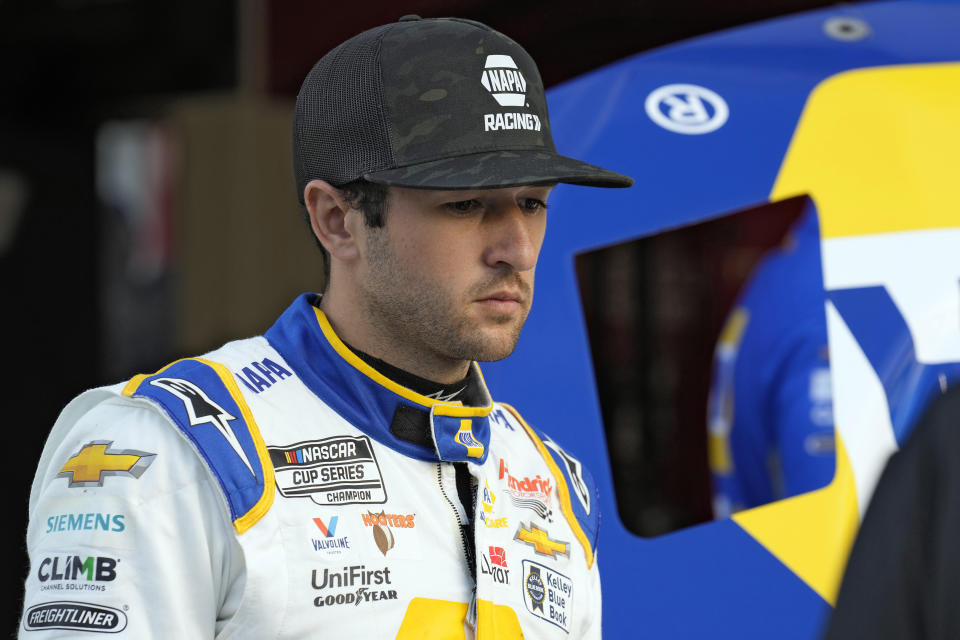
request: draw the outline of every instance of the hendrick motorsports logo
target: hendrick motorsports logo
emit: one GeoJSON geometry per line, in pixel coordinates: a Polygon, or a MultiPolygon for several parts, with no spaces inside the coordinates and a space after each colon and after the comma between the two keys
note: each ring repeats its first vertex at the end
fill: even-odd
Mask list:
{"type": "Polygon", "coordinates": [[[723,98],[712,90],[697,85],[687,84],[672,84],[658,88],[649,94],[645,103],[646,114],[659,126],[676,133],[693,135],[709,133],[718,129],[725,124],[729,115],[729,109],[723,98]]]}
{"type": "Polygon", "coordinates": [[[23,618],[24,630],[31,631],[54,629],[81,631],[115,633],[122,631],[126,627],[127,617],[122,611],[110,607],[76,602],[50,602],[29,607],[23,618]]]}
{"type": "Polygon", "coordinates": [[[317,504],[326,505],[385,503],[387,498],[379,466],[374,455],[370,439],[366,436],[337,436],[318,440],[297,443],[283,447],[267,447],[275,470],[277,487],[284,497],[307,497],[317,504]]]}
{"type": "Polygon", "coordinates": [[[551,523],[553,511],[548,505],[550,501],[553,490],[551,479],[537,475],[533,478],[527,477],[518,477],[510,474],[506,460],[501,458],[499,463],[498,478],[502,483],[506,479],[506,492],[514,507],[532,510],[539,516],[551,523]]]}

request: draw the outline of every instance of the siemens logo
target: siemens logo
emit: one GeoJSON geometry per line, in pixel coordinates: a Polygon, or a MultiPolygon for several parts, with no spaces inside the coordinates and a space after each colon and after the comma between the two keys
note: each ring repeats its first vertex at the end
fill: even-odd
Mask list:
{"type": "Polygon", "coordinates": [[[99,513],[66,513],[47,517],[46,534],[69,531],[94,531],[121,532],[126,529],[125,521],[125,515],[121,514],[99,513]]]}

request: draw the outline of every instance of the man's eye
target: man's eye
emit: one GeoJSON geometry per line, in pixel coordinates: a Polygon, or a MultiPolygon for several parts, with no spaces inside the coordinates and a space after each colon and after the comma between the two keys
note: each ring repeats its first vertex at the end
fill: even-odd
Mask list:
{"type": "Polygon", "coordinates": [[[520,203],[523,209],[528,212],[538,212],[545,211],[549,206],[542,200],[535,198],[523,198],[520,203]]]}
{"type": "Polygon", "coordinates": [[[456,213],[469,213],[480,207],[480,202],[475,199],[458,201],[447,203],[444,206],[448,209],[456,213]]]}

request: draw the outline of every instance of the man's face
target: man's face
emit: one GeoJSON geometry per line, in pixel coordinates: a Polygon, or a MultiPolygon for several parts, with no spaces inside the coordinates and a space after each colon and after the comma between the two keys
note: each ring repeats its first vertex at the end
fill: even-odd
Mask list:
{"type": "Polygon", "coordinates": [[[546,200],[552,186],[527,186],[513,188],[443,191],[390,187],[384,228],[364,228],[366,240],[361,251],[365,252],[361,274],[362,302],[367,320],[379,339],[404,353],[408,358],[495,361],[512,353],[532,302],[534,271],[546,228],[546,200]]]}

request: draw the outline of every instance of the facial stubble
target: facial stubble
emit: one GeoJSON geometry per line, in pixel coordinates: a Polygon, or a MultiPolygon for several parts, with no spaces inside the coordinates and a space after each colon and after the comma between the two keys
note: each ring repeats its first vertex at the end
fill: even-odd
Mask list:
{"type": "Polygon", "coordinates": [[[495,361],[503,359],[513,352],[529,311],[532,295],[531,286],[515,271],[506,267],[461,293],[451,294],[442,287],[443,275],[417,272],[404,265],[391,246],[386,229],[371,229],[367,236],[367,277],[364,282],[362,302],[367,321],[381,339],[407,353],[409,357],[440,358],[452,361],[495,361]],[[491,332],[477,325],[477,319],[468,313],[471,301],[502,287],[520,291],[524,299],[522,309],[516,314],[488,315],[484,322],[505,329],[491,332]]]}

